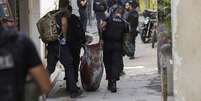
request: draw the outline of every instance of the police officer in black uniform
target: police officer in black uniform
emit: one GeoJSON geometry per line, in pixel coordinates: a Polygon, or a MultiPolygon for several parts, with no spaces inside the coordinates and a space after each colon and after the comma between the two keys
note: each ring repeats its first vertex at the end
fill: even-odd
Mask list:
{"type": "Polygon", "coordinates": [[[127,31],[128,33],[128,26],[125,22],[125,21],[122,17],[123,13],[123,9],[121,7],[117,8],[113,16],[111,16],[104,21],[102,25],[103,31],[104,29],[102,38],[103,44],[103,57],[106,70],[106,78],[108,81],[108,90],[110,90],[112,92],[116,92],[117,90],[116,85],[116,81],[120,79],[120,77],[119,79],[121,69],[123,66],[123,43],[124,35],[127,31]]]}
{"type": "Polygon", "coordinates": [[[28,74],[29,73],[37,82],[41,88],[43,92],[44,93],[48,95],[51,89],[51,86],[47,71],[45,69],[42,63],[34,45],[27,37],[19,34],[15,29],[16,26],[13,25],[13,20],[5,17],[7,17],[5,13],[3,8],[0,7],[0,97],[1,101],[24,101],[24,94],[26,78],[28,74]]]}

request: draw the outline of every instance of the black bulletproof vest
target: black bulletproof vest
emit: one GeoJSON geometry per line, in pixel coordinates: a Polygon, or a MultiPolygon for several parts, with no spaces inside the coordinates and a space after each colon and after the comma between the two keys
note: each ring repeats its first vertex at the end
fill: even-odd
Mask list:
{"type": "Polygon", "coordinates": [[[104,41],[118,42],[122,42],[123,40],[123,35],[125,31],[125,22],[119,17],[110,17],[109,19],[108,17],[106,30],[103,34],[104,41]]]}

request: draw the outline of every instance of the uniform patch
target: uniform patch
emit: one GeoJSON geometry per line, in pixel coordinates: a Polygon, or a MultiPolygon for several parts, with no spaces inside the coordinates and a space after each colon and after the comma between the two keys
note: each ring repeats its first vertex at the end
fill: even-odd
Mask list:
{"type": "Polygon", "coordinates": [[[13,54],[11,54],[8,52],[4,51],[0,51],[0,70],[2,70],[14,68],[14,59],[12,55],[13,54]]]}

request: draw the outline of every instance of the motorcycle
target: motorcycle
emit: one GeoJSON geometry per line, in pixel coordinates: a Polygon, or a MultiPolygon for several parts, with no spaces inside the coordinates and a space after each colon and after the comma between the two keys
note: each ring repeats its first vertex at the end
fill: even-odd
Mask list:
{"type": "Polygon", "coordinates": [[[157,40],[157,31],[156,33],[157,29],[156,31],[157,22],[156,11],[146,10],[145,11],[143,15],[145,19],[144,20],[142,26],[141,39],[143,43],[150,43],[151,41],[152,45],[152,49],[153,47],[154,49],[155,43],[157,40]]]}

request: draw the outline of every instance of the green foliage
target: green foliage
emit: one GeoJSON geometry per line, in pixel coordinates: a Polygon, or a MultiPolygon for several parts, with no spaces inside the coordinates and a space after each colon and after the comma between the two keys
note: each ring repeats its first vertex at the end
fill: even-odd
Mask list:
{"type": "Polygon", "coordinates": [[[165,25],[165,32],[162,32],[162,34],[167,34],[164,36],[169,36],[167,37],[171,36],[171,0],[159,0],[158,3],[158,12],[159,24],[160,26],[160,23],[165,25]]]}
{"type": "Polygon", "coordinates": [[[165,25],[165,26],[167,29],[168,33],[171,33],[171,16],[169,15],[167,15],[164,21],[165,25]]]}

